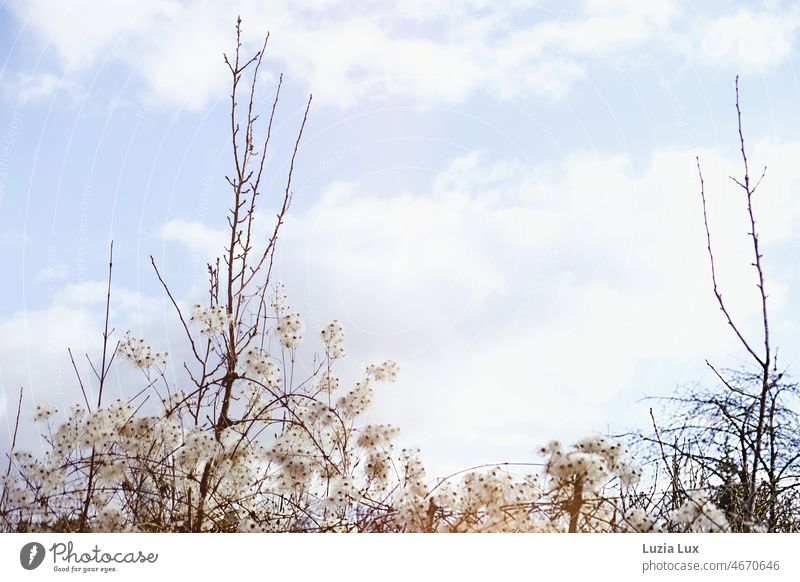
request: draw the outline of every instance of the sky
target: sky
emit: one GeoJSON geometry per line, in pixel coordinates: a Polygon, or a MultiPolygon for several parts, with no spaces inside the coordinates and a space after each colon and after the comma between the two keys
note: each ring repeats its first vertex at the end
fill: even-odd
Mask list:
{"type": "MultiPolygon", "coordinates": [[[[728,176],[742,176],[735,105],[735,77],[739,75],[743,127],[752,173],[768,168],[754,201],[763,248],[772,331],[782,367],[797,375],[800,344],[798,334],[800,181],[800,90],[796,69],[800,10],[794,2],[712,2],[608,0],[549,2],[471,0],[386,2],[122,0],[118,2],[0,0],[0,250],[4,259],[0,299],[0,446],[9,447],[19,389],[23,387],[23,427],[36,403],[63,405],[82,400],[66,348],[71,347],[84,378],[90,372],[83,353],[97,355],[100,345],[109,243],[114,240],[112,325],[118,337],[127,330],[161,350],[182,354],[181,332],[149,263],[153,254],[182,305],[203,298],[206,262],[219,254],[229,200],[229,78],[221,55],[233,47],[236,16],[242,15],[244,51],[255,52],[270,34],[256,108],[266,116],[279,73],[285,75],[267,170],[263,227],[267,229],[286,179],[291,150],[309,94],[314,98],[293,178],[294,201],[281,236],[275,275],[307,325],[306,355],[321,348],[316,331],[335,318],[345,325],[348,350],[342,379],[353,382],[369,363],[394,358],[402,370],[398,382],[380,387],[370,420],[400,425],[399,445],[420,447],[433,475],[486,462],[537,461],[535,450],[549,439],[569,440],[649,425],[647,396],[667,395],[690,383],[714,384],[705,360],[723,367],[748,365],[747,356],[727,327],[712,295],[696,160],[700,156],[721,290],[744,334],[758,344],[760,316],[743,195],[728,176]]],[[[121,363],[112,370],[114,394],[130,395],[143,378],[121,363]]]]}

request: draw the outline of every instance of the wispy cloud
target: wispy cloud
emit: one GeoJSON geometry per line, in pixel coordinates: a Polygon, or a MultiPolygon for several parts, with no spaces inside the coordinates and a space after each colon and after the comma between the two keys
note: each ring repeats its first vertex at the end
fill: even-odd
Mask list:
{"type": "Polygon", "coordinates": [[[177,242],[193,252],[203,255],[207,261],[221,253],[225,242],[225,234],[223,230],[211,227],[198,222],[184,219],[174,219],[167,222],[160,227],[157,234],[163,241],[177,242]]]}
{"type": "Polygon", "coordinates": [[[326,105],[348,106],[363,98],[388,97],[409,98],[431,104],[453,105],[480,93],[495,92],[503,98],[525,94],[562,98],[583,76],[585,65],[592,58],[618,55],[661,40],[679,13],[671,1],[655,6],[626,1],[545,6],[528,2],[496,4],[470,1],[444,5],[408,5],[390,10],[380,2],[365,2],[357,7],[348,2],[313,3],[275,2],[266,10],[261,2],[185,2],[173,1],[100,3],[84,0],[78,8],[58,2],[11,0],[9,8],[25,26],[55,51],[63,74],[89,83],[103,67],[122,61],[143,84],[143,101],[200,110],[218,96],[225,68],[213,65],[230,46],[231,26],[239,12],[245,19],[245,41],[256,42],[267,29],[273,31],[270,53],[293,78],[301,77],[326,105]]]}
{"type": "Polygon", "coordinates": [[[67,278],[69,275],[69,269],[64,263],[56,263],[44,267],[37,272],[36,277],[37,281],[58,281],[67,278]]]}
{"type": "Polygon", "coordinates": [[[776,13],[742,8],[733,14],[723,16],[711,20],[705,29],[698,32],[694,48],[699,57],[700,63],[709,66],[731,67],[745,73],[752,72],[764,73],[778,68],[785,63],[794,55],[797,31],[800,26],[800,13],[796,10],[788,12],[776,13]]]}

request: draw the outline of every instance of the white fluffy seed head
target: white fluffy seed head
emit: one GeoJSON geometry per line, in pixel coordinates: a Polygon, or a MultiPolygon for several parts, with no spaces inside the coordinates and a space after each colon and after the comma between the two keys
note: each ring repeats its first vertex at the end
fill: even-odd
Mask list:
{"type": "Polygon", "coordinates": [[[157,364],[161,366],[165,366],[169,355],[167,352],[154,352],[152,348],[141,339],[132,338],[129,331],[119,343],[117,347],[117,352],[124,357],[131,361],[139,367],[145,369],[157,364]]]}
{"type": "Polygon", "coordinates": [[[199,304],[195,304],[192,309],[191,322],[198,326],[202,335],[214,335],[224,333],[231,321],[231,317],[223,306],[217,305],[206,307],[199,304]]]}

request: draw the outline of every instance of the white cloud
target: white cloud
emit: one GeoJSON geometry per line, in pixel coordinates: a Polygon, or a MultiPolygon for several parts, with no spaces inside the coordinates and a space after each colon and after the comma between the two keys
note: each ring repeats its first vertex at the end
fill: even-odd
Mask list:
{"type": "MultiPolygon", "coordinates": [[[[706,357],[726,359],[739,349],[727,330],[711,295],[696,171],[692,151],[657,151],[643,171],[635,172],[626,156],[571,155],[559,168],[532,168],[514,161],[494,162],[476,153],[460,158],[444,169],[428,193],[371,194],[355,183],[332,186],[312,209],[287,221],[279,273],[289,284],[296,307],[312,305],[315,316],[339,317],[351,331],[352,353],[368,359],[398,357],[404,370],[401,387],[382,396],[381,420],[399,422],[409,439],[433,443],[437,451],[456,449],[455,443],[480,433],[489,447],[493,438],[531,439],[530,426],[547,427],[554,432],[631,421],[608,406],[626,388],[631,401],[654,387],[634,385],[634,370],[648,361],[671,361],[677,373],[658,388],[665,391],[694,377],[680,377],[681,366],[694,369],[706,357]],[[515,438],[511,427],[525,427],[515,438]]],[[[748,333],[757,333],[758,315],[744,209],[727,176],[739,172],[739,161],[708,151],[703,158],[721,284],[730,307],[748,333]]],[[[790,194],[800,183],[800,172],[793,163],[800,144],[761,144],[752,148],[753,159],[769,159],[771,172],[757,201],[763,240],[768,249],[791,235],[800,214],[800,207],[790,194]]],[[[770,279],[771,307],[777,313],[783,307],[784,286],[779,272],[770,279]]]]}
{"type": "Polygon", "coordinates": [[[25,245],[30,239],[29,235],[16,228],[10,227],[12,228],[7,228],[0,232],[0,249],[7,249],[16,250],[25,245]]]}
{"type": "Polygon", "coordinates": [[[701,62],[707,65],[732,67],[743,72],[757,72],[761,73],[776,69],[788,60],[794,52],[795,35],[800,25],[800,14],[796,11],[777,13],[740,9],[734,14],[722,16],[713,20],[701,30],[695,31],[699,38],[697,52],[701,62]]]}
{"type": "Polygon", "coordinates": [[[148,37],[152,39],[164,31],[158,26],[159,22],[163,25],[180,14],[180,3],[168,1],[139,2],[135,0],[123,0],[111,3],[88,0],[78,0],[69,4],[56,1],[29,2],[24,0],[12,0],[6,5],[18,18],[25,27],[30,27],[56,49],[56,54],[65,69],[71,71],[91,71],[107,57],[115,54],[125,54],[132,58],[132,53],[141,47],[128,44],[135,39],[140,41],[148,37]]]}
{"type": "Polygon", "coordinates": [[[53,49],[61,66],[60,73],[44,72],[29,82],[32,93],[50,93],[57,87],[68,88],[71,95],[80,93],[75,83],[91,84],[102,69],[121,61],[141,83],[141,102],[200,110],[221,97],[227,74],[220,55],[232,47],[232,29],[237,13],[244,17],[244,39],[251,53],[269,29],[272,34],[269,49],[269,71],[283,70],[294,83],[299,78],[323,105],[347,107],[365,98],[401,98],[432,105],[454,105],[486,92],[502,99],[533,95],[563,98],[599,59],[617,58],[635,63],[642,50],[686,55],[705,67],[735,67],[743,72],[772,70],[787,62],[793,54],[800,13],[784,7],[772,12],[745,7],[700,22],[697,14],[674,2],[594,1],[550,5],[529,2],[493,3],[469,0],[453,3],[409,3],[389,10],[381,2],[366,2],[356,8],[349,2],[272,2],[268,9],[255,0],[185,2],[178,0],[104,2],[81,0],[79,7],[54,0],[13,0],[7,5],[29,31],[53,49]]]}
{"type": "MultiPolygon", "coordinates": [[[[66,402],[78,402],[82,397],[69,362],[67,348],[71,347],[76,355],[78,366],[83,373],[87,373],[83,353],[96,353],[99,326],[94,313],[85,312],[71,303],[61,303],[42,310],[20,311],[5,317],[0,322],[0,385],[6,407],[4,422],[0,431],[0,448],[6,450],[10,442],[17,402],[16,396],[20,387],[24,388],[22,427],[30,426],[29,420],[32,407],[35,403],[66,402]]],[[[23,429],[27,438],[22,447],[34,446],[36,436],[23,429]]]]}
{"type": "Polygon", "coordinates": [[[59,77],[51,73],[44,73],[40,74],[18,75],[16,81],[10,81],[4,84],[3,91],[7,99],[17,98],[23,101],[31,100],[33,101],[51,97],[55,92],[59,85],[59,77]]]}
{"type": "MultiPolygon", "coordinates": [[[[90,399],[96,398],[97,384],[87,359],[87,354],[98,368],[102,346],[103,321],[107,281],[87,281],[79,284],[67,284],[58,289],[50,305],[13,312],[0,318],[0,401],[5,405],[0,417],[0,450],[7,450],[11,440],[19,387],[24,389],[22,416],[21,447],[35,450],[43,445],[32,430],[30,420],[35,404],[53,404],[63,411],[73,404],[84,401],[67,349],[71,349],[90,399]]],[[[115,342],[129,328],[138,337],[152,338],[157,350],[170,350],[170,320],[172,313],[162,300],[147,298],[133,290],[115,286],[112,292],[111,325],[115,330],[109,350],[114,350],[115,342]]],[[[141,388],[142,378],[133,367],[120,362],[112,369],[104,396],[111,400],[124,396],[132,396],[130,386],[141,388]]]]}
{"type": "Polygon", "coordinates": [[[39,270],[36,275],[37,281],[55,281],[64,279],[69,276],[69,269],[64,263],[55,263],[46,266],[39,270]]]}
{"type": "Polygon", "coordinates": [[[269,53],[292,78],[301,77],[323,104],[346,106],[366,97],[406,97],[430,104],[457,104],[477,93],[496,90],[501,97],[537,94],[562,97],[583,75],[586,59],[633,50],[666,29],[677,13],[671,2],[661,2],[657,11],[631,2],[616,2],[613,11],[593,2],[560,13],[525,2],[501,5],[469,1],[456,5],[411,5],[389,10],[381,3],[368,2],[356,9],[350,2],[312,3],[272,2],[267,10],[256,0],[225,2],[161,0],[144,3],[132,1],[109,3],[83,0],[78,8],[55,1],[12,0],[8,6],[23,24],[55,50],[65,74],[90,81],[99,71],[117,61],[123,62],[144,84],[146,101],[199,110],[219,97],[227,74],[220,55],[232,45],[232,24],[237,14],[244,16],[245,40],[253,45],[267,29],[272,31],[269,53]]]}
{"type": "Polygon", "coordinates": [[[567,19],[554,19],[537,26],[531,30],[529,36],[531,40],[544,46],[551,46],[562,52],[568,53],[593,55],[617,52],[643,46],[655,36],[666,30],[679,13],[677,6],[671,2],[646,3],[628,0],[606,1],[591,0],[584,3],[583,11],[580,16],[567,19]]]}
{"type": "Polygon", "coordinates": [[[215,229],[197,222],[183,219],[173,219],[162,225],[159,229],[157,234],[162,240],[180,243],[185,247],[209,260],[221,253],[225,243],[225,232],[220,229],[215,229]]]}

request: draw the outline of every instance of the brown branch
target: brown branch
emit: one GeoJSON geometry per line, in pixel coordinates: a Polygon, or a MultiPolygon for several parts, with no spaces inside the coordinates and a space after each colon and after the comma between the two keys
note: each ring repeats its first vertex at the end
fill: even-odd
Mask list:
{"type": "MultiPolygon", "coordinates": [[[[767,295],[765,290],[764,275],[761,261],[763,257],[759,247],[759,240],[753,208],[752,199],[756,187],[750,188],[749,170],[743,134],[739,96],[738,75],[736,81],[736,106],[740,147],[745,172],[743,188],[747,197],[747,210],[750,223],[750,230],[749,234],[752,240],[755,260],[753,264],[757,272],[758,281],[757,286],[760,292],[764,339],[765,357],[759,363],[768,370],[771,358],[767,304],[767,295]]],[[[756,185],[760,184],[766,170],[766,166],[756,185]]]]}
{"type": "Polygon", "coordinates": [[[759,364],[763,365],[761,358],[757,355],[734,322],[719,290],[716,273],[716,267],[715,260],[712,248],[710,231],[707,212],[707,204],[704,189],[704,181],[698,155],[696,161],[700,183],[700,192],[702,204],[708,254],[709,258],[714,295],[721,310],[725,316],[728,324],[733,330],[744,347],[759,364]]]}
{"type": "Polygon", "coordinates": [[[251,279],[261,268],[266,259],[269,258],[269,262],[266,277],[267,283],[271,275],[279,230],[283,223],[285,215],[289,208],[292,196],[290,190],[296,156],[299,149],[299,145],[308,116],[313,95],[309,95],[301,126],[296,140],[290,164],[290,168],[285,189],[282,207],[277,215],[277,219],[274,229],[267,246],[259,262],[251,274],[249,279],[251,279]]]}
{"type": "Polygon", "coordinates": [[[670,477],[672,488],[672,498],[674,503],[677,498],[678,493],[684,491],[677,473],[670,464],[665,451],[663,441],[661,438],[657,424],[652,407],[650,407],[649,411],[657,443],[658,443],[665,469],[670,477]]]}
{"type": "MultiPolygon", "coordinates": [[[[103,337],[103,342],[99,381],[98,397],[97,402],[97,409],[101,409],[103,391],[107,374],[113,359],[113,354],[107,365],[108,351],[108,341],[110,336],[109,327],[113,262],[113,240],[110,245],[108,269],[107,290],[105,318],[103,337]]],[[[94,489],[95,463],[96,450],[93,445],[91,455],[87,480],[86,493],[80,516],[78,531],[85,532],[87,523],[89,509],[94,489]]]]}
{"type": "Polygon", "coordinates": [[[158,279],[175,309],[178,315],[191,346],[194,356],[201,364],[203,360],[196,349],[196,345],[187,323],[177,303],[168,286],[164,280],[155,262],[154,258],[151,254],[150,257],[151,263],[158,279]]]}
{"type": "Polygon", "coordinates": [[[11,446],[8,455],[8,464],[6,472],[6,476],[10,475],[13,455],[15,449],[18,432],[22,401],[23,397],[23,388],[20,387],[17,410],[11,446]]]}
{"type": "Polygon", "coordinates": [[[89,402],[85,388],[81,377],[76,365],[73,355],[70,348],[67,349],[68,353],[70,357],[71,362],[80,386],[81,390],[88,412],[91,412],[91,406],[89,402]]]}
{"type": "Polygon", "coordinates": [[[570,516],[568,531],[570,533],[577,533],[578,523],[584,501],[583,497],[584,487],[583,478],[579,476],[573,486],[573,491],[569,501],[566,506],[567,509],[570,516]]]}
{"type": "MultiPolygon", "coordinates": [[[[103,336],[103,347],[101,363],[101,376],[99,379],[99,387],[97,404],[98,410],[101,404],[106,375],[111,362],[106,365],[107,357],[108,340],[110,335],[109,328],[111,293],[112,274],[113,264],[113,241],[111,241],[110,246],[107,283],[107,293],[105,311],[105,318],[103,336]]],[[[113,360],[113,353],[111,357],[113,360]]]]}
{"type": "MultiPolygon", "coordinates": [[[[752,201],[754,190],[750,186],[748,163],[742,126],[738,79],[737,75],[736,80],[736,106],[740,147],[744,168],[744,182],[742,186],[746,194],[747,204],[747,211],[750,224],[750,230],[749,235],[753,243],[754,261],[753,265],[756,270],[758,279],[757,285],[760,295],[763,326],[764,359],[757,359],[762,369],[762,386],[759,401],[759,409],[750,479],[749,496],[747,502],[747,517],[752,520],[755,506],[758,469],[760,462],[766,412],[766,405],[771,384],[770,379],[770,372],[771,354],[766,292],[765,288],[761,254],[752,201]]],[[[756,185],[760,184],[763,174],[756,185]]]]}

